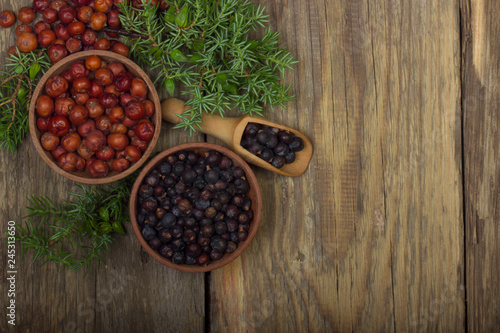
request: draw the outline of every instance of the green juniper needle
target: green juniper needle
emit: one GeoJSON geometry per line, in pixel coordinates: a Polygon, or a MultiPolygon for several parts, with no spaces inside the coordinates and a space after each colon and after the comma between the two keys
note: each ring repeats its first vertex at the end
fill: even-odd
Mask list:
{"type": "Polygon", "coordinates": [[[175,127],[194,131],[200,127],[202,112],[218,112],[222,117],[227,110],[234,108],[245,114],[261,114],[264,106],[268,105],[272,108],[277,105],[285,106],[285,102],[290,101],[293,97],[288,95],[289,87],[282,85],[286,69],[291,69],[294,62],[290,53],[278,44],[279,33],[266,29],[262,38],[253,40],[247,34],[268,22],[263,7],[256,7],[247,0],[176,0],[167,2],[170,6],[166,12],[157,11],[157,6],[145,5],[143,9],[137,9],[124,3],[120,4],[121,12],[120,19],[125,30],[148,38],[126,37],[126,41],[130,46],[132,58],[142,65],[158,71],[155,83],[159,83],[166,88],[169,94],[173,95],[177,83],[182,83],[187,89],[181,93],[191,96],[186,104],[193,107],[180,117],[184,121],[175,127]]]}
{"type": "Polygon", "coordinates": [[[28,112],[31,94],[35,87],[40,76],[51,66],[46,52],[34,53],[35,52],[25,53],[17,52],[19,55],[11,55],[8,59],[7,67],[8,71],[4,73],[0,73],[0,148],[7,150],[14,153],[29,131],[28,112]]]}
{"type": "Polygon", "coordinates": [[[77,270],[83,267],[87,273],[94,261],[103,262],[101,255],[108,250],[109,246],[114,240],[113,233],[125,234],[122,223],[128,222],[127,207],[131,185],[135,177],[129,177],[106,189],[91,186],[87,188],[80,186],[82,193],[71,193],[74,199],[73,201],[65,201],[61,204],[54,203],[50,198],[32,196],[28,198],[29,204],[27,208],[30,214],[25,217],[24,227],[17,224],[18,229],[17,240],[21,242],[23,256],[29,249],[34,250],[34,260],[42,260],[42,265],[48,262],[55,263],[71,270],[77,270]]]}

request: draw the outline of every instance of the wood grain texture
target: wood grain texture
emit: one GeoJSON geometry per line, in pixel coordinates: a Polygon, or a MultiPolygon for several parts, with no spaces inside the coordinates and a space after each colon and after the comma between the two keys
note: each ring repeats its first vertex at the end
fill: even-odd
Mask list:
{"type": "Polygon", "coordinates": [[[462,1],[463,33],[462,45],[463,53],[463,68],[462,72],[463,84],[463,92],[462,101],[464,116],[463,134],[464,138],[464,173],[465,185],[464,198],[466,222],[467,274],[467,322],[469,332],[497,332],[500,321],[500,228],[499,224],[500,218],[500,109],[499,62],[500,42],[498,38],[500,31],[500,24],[497,19],[500,12],[500,4],[496,2],[482,1],[462,1]]]}
{"type": "Polygon", "coordinates": [[[261,1],[282,37],[300,63],[291,79],[298,100],[287,109],[267,113],[270,120],[295,127],[310,137],[315,147],[312,164],[303,177],[292,179],[262,172],[258,176],[267,192],[263,194],[265,206],[260,230],[254,242],[238,261],[211,274],[211,331],[221,331],[230,326],[242,331],[465,331],[463,244],[463,217],[461,204],[460,85],[460,36],[457,3],[453,2],[293,1],[261,1]]]}

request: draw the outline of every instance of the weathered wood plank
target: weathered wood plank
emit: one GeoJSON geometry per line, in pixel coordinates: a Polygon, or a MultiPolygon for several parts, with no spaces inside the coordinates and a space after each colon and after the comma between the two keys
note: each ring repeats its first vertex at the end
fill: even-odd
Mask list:
{"type": "MultiPolygon", "coordinates": [[[[21,261],[19,244],[17,244],[17,282],[16,307],[17,319],[16,332],[83,332],[126,331],[177,332],[181,327],[185,331],[204,331],[204,276],[199,274],[185,274],[166,268],[144,253],[129,224],[126,237],[119,238],[104,258],[107,264],[99,270],[93,268],[84,279],[83,272],[58,271],[51,263],[39,269],[39,263],[31,264],[31,254],[21,261]]],[[[0,208],[3,245],[7,221],[14,220],[20,224],[22,216],[26,215],[26,195],[47,195],[56,202],[69,198],[68,192],[79,191],[74,183],[53,172],[37,155],[30,138],[26,138],[16,155],[0,151],[0,208]]],[[[163,123],[161,136],[155,150],[160,151],[177,144],[192,141],[203,141],[202,134],[190,137],[185,133],[171,130],[171,125],[163,123]]],[[[14,25],[13,29],[0,29],[1,54],[0,67],[3,68],[7,48],[14,43],[14,25]]],[[[30,0],[2,1],[2,9],[12,9],[16,12],[20,7],[32,5],[30,0]]],[[[6,260],[6,246],[0,246],[1,280],[6,281],[6,271],[3,264],[6,260]]],[[[2,282],[0,286],[1,309],[7,308],[7,284],[2,282]]],[[[10,328],[1,310],[2,318],[0,322],[0,331],[8,332],[10,328]]]]}
{"type": "Polygon", "coordinates": [[[386,129],[384,154],[386,210],[389,221],[393,225],[392,258],[396,331],[461,331],[465,330],[463,235],[463,212],[462,205],[460,119],[460,58],[458,4],[452,1],[388,3],[386,21],[388,25],[385,63],[381,64],[386,67],[380,81],[387,92],[387,102],[380,107],[387,108],[385,122],[386,129]]]}
{"type": "Polygon", "coordinates": [[[497,332],[500,321],[500,225],[500,137],[499,133],[500,119],[499,54],[500,50],[498,14],[500,14],[500,6],[499,2],[481,1],[462,1],[463,37],[462,41],[463,57],[462,63],[463,93],[462,100],[464,116],[463,134],[464,150],[464,179],[465,185],[464,196],[466,225],[467,323],[469,332],[497,332]]]}
{"type": "Polygon", "coordinates": [[[257,237],[241,258],[225,268],[211,273],[211,327],[214,332],[233,326],[243,331],[426,331],[430,330],[463,331],[465,327],[463,245],[463,219],[461,203],[460,88],[460,58],[458,4],[451,1],[438,2],[307,1],[261,1],[282,35],[283,44],[289,47],[300,62],[292,78],[294,93],[299,97],[286,111],[276,110],[267,114],[270,119],[296,127],[310,136],[316,148],[311,166],[302,177],[291,179],[257,170],[265,203],[263,220],[257,237]]]}

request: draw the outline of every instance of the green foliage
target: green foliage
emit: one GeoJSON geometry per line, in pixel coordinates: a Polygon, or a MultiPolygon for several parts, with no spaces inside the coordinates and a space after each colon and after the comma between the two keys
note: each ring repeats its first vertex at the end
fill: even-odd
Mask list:
{"type": "Polygon", "coordinates": [[[130,195],[130,190],[133,180],[129,178],[118,182],[116,186],[109,186],[105,189],[92,186],[88,189],[83,186],[79,186],[83,193],[70,193],[74,200],[56,204],[50,198],[32,196],[28,198],[29,204],[28,208],[29,214],[24,219],[24,227],[17,225],[18,231],[16,238],[21,243],[23,256],[29,250],[34,251],[34,260],[42,260],[42,265],[49,261],[74,271],[84,267],[86,274],[91,267],[93,261],[97,261],[98,267],[103,260],[101,256],[103,252],[107,252],[109,246],[114,240],[112,233],[125,234],[122,223],[130,221],[127,213],[127,206],[130,195]]]}
{"type": "Polygon", "coordinates": [[[125,30],[147,36],[150,38],[127,37],[126,41],[131,47],[131,56],[141,65],[160,70],[155,82],[166,88],[170,95],[174,95],[176,82],[183,84],[188,90],[181,92],[192,97],[185,103],[193,107],[180,117],[183,122],[176,127],[195,131],[200,125],[203,112],[216,112],[223,116],[228,109],[236,109],[245,114],[261,114],[264,106],[284,105],[294,97],[288,96],[289,88],[279,83],[284,80],[286,69],[291,69],[294,62],[290,53],[278,44],[279,33],[266,29],[262,38],[255,40],[249,39],[248,33],[264,26],[268,19],[262,7],[256,7],[247,0],[176,0],[167,2],[170,6],[166,12],[159,12],[157,6],[145,5],[143,9],[138,10],[126,4],[121,4],[121,21],[125,30]]]}
{"type": "Polygon", "coordinates": [[[18,146],[27,134],[29,129],[28,111],[32,92],[37,84],[39,78],[51,66],[46,52],[44,51],[38,54],[32,53],[22,53],[18,52],[18,56],[11,55],[8,59],[7,67],[8,71],[0,74],[0,148],[7,150],[13,153],[16,151],[18,146]]]}

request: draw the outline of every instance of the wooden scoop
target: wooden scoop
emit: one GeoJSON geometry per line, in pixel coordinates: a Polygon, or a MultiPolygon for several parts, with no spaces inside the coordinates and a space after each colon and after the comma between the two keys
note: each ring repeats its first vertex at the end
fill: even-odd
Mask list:
{"type": "MultiPolygon", "coordinates": [[[[223,118],[218,115],[212,115],[207,113],[203,113],[201,127],[201,131],[206,134],[211,135],[221,140],[235,152],[248,162],[258,166],[286,176],[298,176],[305,172],[311,159],[313,150],[312,144],[304,134],[292,128],[268,121],[261,117],[241,116],[243,117],[227,117],[223,118]],[[283,130],[287,130],[303,140],[304,144],[304,149],[296,153],[296,160],[292,163],[286,164],[280,169],[274,167],[269,163],[254,155],[244,148],[240,144],[246,125],[251,122],[278,128],[283,130]]],[[[168,98],[162,102],[162,115],[163,119],[175,124],[181,123],[182,119],[177,116],[190,108],[190,106],[185,105],[184,101],[174,98],[168,98]]]]}

